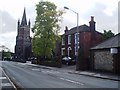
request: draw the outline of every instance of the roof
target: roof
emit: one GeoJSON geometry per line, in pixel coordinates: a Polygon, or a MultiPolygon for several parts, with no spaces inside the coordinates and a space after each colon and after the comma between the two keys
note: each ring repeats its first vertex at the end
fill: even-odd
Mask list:
{"type": "Polygon", "coordinates": [[[102,49],[116,47],[120,47],[120,33],[118,34],[113,37],[109,39],[108,39],[105,41],[96,46],[90,49],[102,49]]]}
{"type": "MultiPolygon", "coordinates": [[[[84,25],[79,26],[78,29],[79,27],[78,32],[86,31],[90,31],[89,25],[88,27],[85,23],[84,25]]],[[[65,35],[72,34],[77,32],[77,27],[73,27],[75,28],[72,28],[65,33],[65,35]]]]}

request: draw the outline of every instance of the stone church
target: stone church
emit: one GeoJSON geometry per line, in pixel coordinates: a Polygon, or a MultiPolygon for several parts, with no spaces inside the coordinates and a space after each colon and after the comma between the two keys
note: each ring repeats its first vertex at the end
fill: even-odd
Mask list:
{"type": "Polygon", "coordinates": [[[31,55],[31,44],[30,29],[30,19],[27,24],[26,11],[24,8],[23,16],[21,22],[19,21],[21,20],[18,20],[17,31],[16,41],[15,50],[15,59],[17,60],[26,61],[31,55]]]}

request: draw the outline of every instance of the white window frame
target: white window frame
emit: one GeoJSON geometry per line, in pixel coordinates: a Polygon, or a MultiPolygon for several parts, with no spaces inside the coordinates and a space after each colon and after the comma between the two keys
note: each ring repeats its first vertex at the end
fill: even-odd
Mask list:
{"type": "Polygon", "coordinates": [[[71,44],[71,35],[68,35],[68,44],[71,44]]]}
{"type": "Polygon", "coordinates": [[[61,55],[63,56],[64,55],[63,50],[65,50],[65,48],[61,48],[61,55]]]}
{"type": "Polygon", "coordinates": [[[78,39],[78,43],[79,45],[79,33],[75,33],[75,46],[77,43],[77,39],[78,39]],[[78,37],[78,38],[77,38],[77,37],[78,37]]]}
{"type": "Polygon", "coordinates": [[[68,47],[67,51],[68,49],[68,56],[70,56],[69,50],[73,50],[72,49],[71,47],[68,47]]]}

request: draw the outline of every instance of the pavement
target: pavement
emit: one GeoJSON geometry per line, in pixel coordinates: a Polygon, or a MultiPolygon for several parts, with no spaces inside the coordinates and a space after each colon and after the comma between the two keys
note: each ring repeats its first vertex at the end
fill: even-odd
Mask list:
{"type": "MultiPolygon", "coordinates": [[[[67,68],[63,67],[65,68],[60,68],[45,66],[41,65],[31,64],[31,62],[29,62],[25,63],[25,64],[35,67],[39,67],[45,69],[56,70],[60,70],[64,72],[67,72],[71,74],[83,75],[97,78],[105,79],[117,81],[120,81],[120,76],[115,74],[109,73],[98,72],[92,71],[76,71],[75,69],[67,68]]],[[[69,65],[68,67],[70,67],[69,65]]]]}

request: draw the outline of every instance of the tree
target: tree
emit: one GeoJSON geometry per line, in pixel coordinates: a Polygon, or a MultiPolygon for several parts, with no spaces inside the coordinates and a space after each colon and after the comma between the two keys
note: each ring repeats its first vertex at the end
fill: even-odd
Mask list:
{"type": "Polygon", "coordinates": [[[2,50],[2,61],[6,56],[6,58],[10,58],[11,57],[11,53],[9,48],[8,48],[4,45],[0,46],[0,47],[2,50]]]}
{"type": "Polygon", "coordinates": [[[110,30],[108,31],[104,30],[103,36],[103,40],[107,40],[109,38],[113,37],[115,34],[110,30]]]}
{"type": "Polygon", "coordinates": [[[33,53],[34,55],[38,55],[46,57],[50,57],[53,49],[55,47],[55,43],[56,41],[59,37],[58,32],[59,34],[59,30],[60,28],[59,23],[62,19],[62,17],[63,11],[57,10],[57,6],[55,4],[48,1],[40,1],[36,6],[37,15],[36,18],[35,24],[32,29],[32,31],[34,34],[32,41],[32,47],[33,53]]]}
{"type": "Polygon", "coordinates": [[[7,58],[11,58],[11,52],[9,51],[4,51],[3,49],[3,59],[4,57],[7,58]]]}

